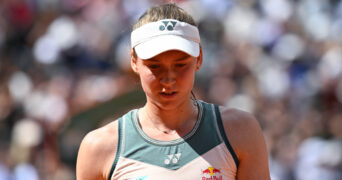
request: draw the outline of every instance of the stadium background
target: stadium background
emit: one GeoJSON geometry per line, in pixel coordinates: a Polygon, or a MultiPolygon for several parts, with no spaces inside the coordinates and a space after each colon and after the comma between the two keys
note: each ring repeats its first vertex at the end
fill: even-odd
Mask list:
{"type": "MultiPolygon", "coordinates": [[[[88,132],[113,120],[130,109],[142,105],[145,97],[139,87],[139,82],[135,74],[131,72],[129,65],[129,37],[132,25],[147,7],[164,2],[159,0],[0,0],[0,180],[75,179],[75,166],[78,147],[83,136],[88,132]]],[[[342,180],[342,0],[175,0],[177,4],[192,14],[199,26],[204,54],[204,67],[198,72],[194,91],[198,99],[245,110],[254,114],[261,124],[266,140],[269,153],[271,175],[273,180],[342,180]]]]}

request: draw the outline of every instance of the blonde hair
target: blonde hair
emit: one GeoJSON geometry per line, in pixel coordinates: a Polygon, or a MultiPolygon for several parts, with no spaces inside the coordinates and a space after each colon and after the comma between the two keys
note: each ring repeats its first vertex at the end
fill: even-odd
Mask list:
{"type": "Polygon", "coordinates": [[[134,30],[150,22],[155,22],[159,20],[166,19],[173,19],[184,22],[196,26],[195,22],[191,15],[190,15],[184,10],[173,3],[168,3],[170,4],[165,4],[153,7],[147,10],[139,19],[135,24],[133,27],[133,31],[134,30]]]}

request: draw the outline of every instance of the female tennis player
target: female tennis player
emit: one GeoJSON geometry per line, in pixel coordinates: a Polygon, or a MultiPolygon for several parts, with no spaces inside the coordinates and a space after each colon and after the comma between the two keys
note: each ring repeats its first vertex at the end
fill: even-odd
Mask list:
{"type": "Polygon", "coordinates": [[[144,13],[134,26],[131,35],[131,67],[138,75],[147,99],[146,104],[141,108],[132,110],[117,120],[87,134],[81,143],[77,160],[77,180],[107,179],[112,180],[120,179],[149,180],[171,179],[202,180],[265,180],[270,179],[266,148],[262,132],[256,119],[248,113],[215,105],[191,98],[191,92],[194,84],[195,72],[201,68],[202,62],[202,51],[199,32],[192,17],[183,10],[174,4],[166,4],[151,8],[144,13]]]}

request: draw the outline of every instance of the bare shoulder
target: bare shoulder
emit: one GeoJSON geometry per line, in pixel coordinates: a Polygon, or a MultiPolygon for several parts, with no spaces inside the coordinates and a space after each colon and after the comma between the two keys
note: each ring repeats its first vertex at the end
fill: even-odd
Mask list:
{"type": "Polygon", "coordinates": [[[236,128],[252,128],[260,125],[258,123],[257,121],[253,115],[245,111],[240,110],[232,108],[229,108],[221,106],[220,109],[221,114],[223,122],[223,123],[228,125],[233,126],[236,128]]]}
{"type": "Polygon", "coordinates": [[[264,138],[259,135],[262,135],[261,129],[259,124],[255,117],[251,114],[247,112],[241,110],[224,107],[220,107],[220,110],[225,130],[227,135],[234,145],[235,143],[237,147],[238,146],[243,145],[245,142],[247,145],[255,142],[255,138],[264,138]],[[255,136],[258,135],[260,136],[255,136]]]}
{"type": "Polygon", "coordinates": [[[94,130],[90,132],[84,137],[82,141],[78,152],[76,172],[78,180],[95,179],[107,179],[113,162],[116,154],[118,139],[118,121],[116,120],[98,129],[94,130]]]}
{"type": "Polygon", "coordinates": [[[239,160],[238,174],[237,175],[238,179],[270,179],[268,164],[268,157],[265,140],[260,126],[258,122],[255,117],[251,114],[247,112],[235,109],[228,108],[224,107],[220,107],[220,110],[225,131],[226,134],[239,160]]]}

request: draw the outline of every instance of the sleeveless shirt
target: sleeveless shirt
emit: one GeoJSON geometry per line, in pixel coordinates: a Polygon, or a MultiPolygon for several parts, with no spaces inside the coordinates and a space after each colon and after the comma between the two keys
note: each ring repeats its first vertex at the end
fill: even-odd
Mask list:
{"type": "Polygon", "coordinates": [[[238,159],[232,147],[229,142],[224,130],[222,121],[218,106],[197,100],[198,110],[198,118],[192,130],[185,137],[170,141],[161,141],[153,139],[146,135],[141,128],[137,119],[138,113],[138,109],[133,110],[118,119],[119,129],[119,133],[117,151],[108,180],[120,180],[124,179],[135,180],[160,180],[189,179],[193,180],[197,179],[204,180],[235,180],[238,166],[238,159]]]}

